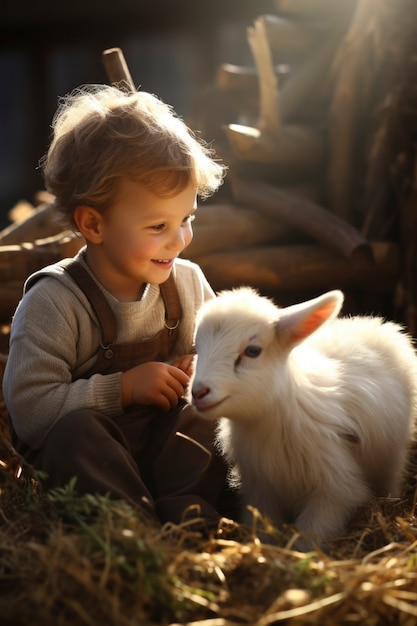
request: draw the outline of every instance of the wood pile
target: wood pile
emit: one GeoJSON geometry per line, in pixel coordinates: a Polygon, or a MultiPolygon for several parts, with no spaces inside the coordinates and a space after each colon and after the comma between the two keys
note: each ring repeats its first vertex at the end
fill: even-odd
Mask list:
{"type": "Polygon", "coordinates": [[[255,66],[241,67],[225,63],[219,68],[215,82],[198,101],[195,124],[206,138],[214,137],[219,152],[229,166],[226,212],[220,206],[205,209],[205,221],[189,250],[190,256],[202,265],[213,284],[224,288],[230,283],[250,282],[284,300],[297,298],[300,291],[313,293],[336,287],[348,290],[353,312],[378,312],[405,322],[412,333],[416,333],[416,290],[412,276],[417,262],[416,157],[415,152],[417,109],[416,76],[417,18],[412,0],[358,0],[336,3],[331,0],[276,0],[276,15],[261,15],[248,30],[248,40],[255,66]],[[249,231],[245,239],[240,234],[245,228],[249,231]]]}
{"type": "MultiPolygon", "coordinates": [[[[414,334],[417,329],[417,297],[413,272],[416,265],[417,215],[417,168],[415,150],[417,127],[417,100],[415,78],[417,21],[411,0],[343,0],[276,0],[276,14],[259,16],[246,34],[254,66],[220,65],[213,85],[203,94],[189,123],[210,141],[230,169],[224,186],[214,199],[201,204],[195,227],[195,237],[185,255],[200,264],[215,290],[248,283],[283,303],[333,288],[345,290],[352,313],[367,309],[403,320],[414,334]]],[[[39,206],[0,234],[0,320],[7,324],[19,299],[24,278],[39,267],[75,253],[84,241],[55,222],[48,199],[42,198],[39,206]]],[[[113,49],[102,53],[110,83],[124,81],[128,90],[135,87],[120,49],[113,49]]]]}
{"type": "Polygon", "coordinates": [[[52,198],[45,192],[40,192],[35,200],[35,206],[25,201],[20,201],[9,213],[11,224],[0,233],[0,324],[7,325],[10,321],[14,311],[21,297],[24,280],[34,271],[68,256],[73,256],[84,244],[83,238],[67,230],[63,231],[62,226],[57,219],[51,202],[52,198]]]}

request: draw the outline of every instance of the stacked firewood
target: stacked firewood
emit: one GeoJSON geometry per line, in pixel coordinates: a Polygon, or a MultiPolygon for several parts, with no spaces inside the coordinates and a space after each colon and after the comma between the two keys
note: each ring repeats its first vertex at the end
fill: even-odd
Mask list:
{"type": "Polygon", "coordinates": [[[295,290],[316,292],[336,287],[352,292],[352,310],[361,312],[361,308],[400,318],[415,334],[417,302],[412,272],[417,263],[417,211],[415,195],[416,85],[417,18],[412,0],[354,0],[338,3],[331,0],[276,0],[277,15],[261,15],[248,30],[248,40],[255,66],[242,67],[225,64],[219,68],[216,83],[204,96],[208,113],[204,118],[204,103],[200,103],[199,125],[206,137],[214,136],[229,167],[227,208],[219,206],[204,209],[205,222],[188,253],[202,265],[213,284],[222,287],[243,282],[259,285],[262,290],[293,298],[295,290]],[[223,129],[224,139],[216,133],[216,126],[223,129]],[[220,119],[225,110],[228,119],[220,119]]]}
{"type": "Polygon", "coordinates": [[[55,214],[52,202],[53,198],[46,192],[42,191],[35,196],[34,205],[26,201],[20,201],[9,213],[11,224],[0,233],[0,324],[8,324],[21,297],[23,284],[26,278],[34,271],[63,258],[74,255],[84,243],[83,238],[78,236],[71,231],[63,230],[55,214]]]}
{"type": "MultiPolygon", "coordinates": [[[[360,310],[366,294],[374,309],[391,304],[389,313],[402,317],[413,333],[416,329],[416,297],[412,271],[416,261],[417,208],[415,195],[416,173],[413,133],[401,134],[393,123],[398,121],[389,105],[394,99],[401,111],[400,120],[412,121],[415,131],[417,114],[406,108],[410,101],[409,72],[415,53],[415,19],[411,0],[343,0],[276,0],[276,15],[260,15],[248,29],[247,38],[254,62],[251,67],[222,64],[213,83],[204,94],[192,125],[210,140],[230,169],[224,187],[214,199],[201,204],[195,224],[195,236],[185,255],[200,264],[215,290],[247,283],[283,301],[340,287],[361,301],[352,307],[360,310]],[[392,176],[393,159],[397,163],[396,176],[392,176]],[[394,199],[392,189],[400,189],[400,196],[394,199]]],[[[36,268],[77,252],[84,240],[61,228],[46,197],[30,215],[0,233],[0,317],[8,321],[19,298],[24,279],[36,268]]],[[[110,82],[125,81],[126,88],[135,88],[120,50],[104,51],[103,58],[110,82]]]]}

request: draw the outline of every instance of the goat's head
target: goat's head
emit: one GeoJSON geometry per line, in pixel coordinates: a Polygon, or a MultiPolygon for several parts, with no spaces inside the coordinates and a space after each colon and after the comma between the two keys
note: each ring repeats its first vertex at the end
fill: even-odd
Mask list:
{"type": "Polygon", "coordinates": [[[195,341],[197,360],[192,386],[192,401],[199,414],[208,418],[227,417],[231,419],[242,419],[257,415],[261,398],[276,393],[277,385],[285,383],[287,357],[292,349],[327,320],[337,315],[343,300],[341,292],[331,292],[306,303],[280,309],[269,299],[261,296],[252,289],[245,287],[219,293],[219,297],[204,304],[198,315],[195,341]]]}

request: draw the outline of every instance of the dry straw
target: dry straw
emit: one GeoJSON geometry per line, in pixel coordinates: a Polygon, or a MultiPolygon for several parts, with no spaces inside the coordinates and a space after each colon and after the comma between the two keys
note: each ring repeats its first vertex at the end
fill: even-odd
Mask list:
{"type": "Polygon", "coordinates": [[[216,531],[206,536],[191,531],[187,525],[155,527],[125,503],[91,495],[77,497],[75,482],[48,495],[39,493],[36,479],[27,467],[21,471],[10,445],[2,438],[0,444],[0,611],[2,626],[43,626],[50,623],[59,626],[99,626],[170,625],[221,626],[290,624],[414,624],[417,616],[417,533],[415,521],[414,467],[411,463],[403,500],[377,499],[355,515],[348,534],[331,543],[326,553],[319,549],[306,554],[291,549],[297,535],[293,529],[275,530],[253,510],[253,527],[248,528],[224,519],[216,531]]]}

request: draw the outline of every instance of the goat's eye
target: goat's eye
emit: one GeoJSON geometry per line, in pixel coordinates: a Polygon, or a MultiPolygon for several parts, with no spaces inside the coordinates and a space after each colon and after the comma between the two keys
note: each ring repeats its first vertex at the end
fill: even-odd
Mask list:
{"type": "Polygon", "coordinates": [[[239,355],[236,359],[234,364],[236,368],[241,364],[242,358],[243,356],[250,358],[256,358],[261,354],[262,350],[263,349],[259,346],[253,345],[248,345],[239,355]]]}
{"type": "Polygon", "coordinates": [[[261,353],[263,349],[259,346],[252,345],[248,345],[244,351],[244,355],[250,358],[254,358],[258,357],[261,353]]]}

